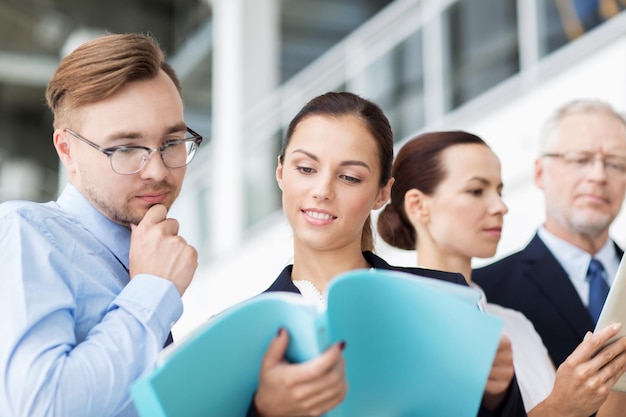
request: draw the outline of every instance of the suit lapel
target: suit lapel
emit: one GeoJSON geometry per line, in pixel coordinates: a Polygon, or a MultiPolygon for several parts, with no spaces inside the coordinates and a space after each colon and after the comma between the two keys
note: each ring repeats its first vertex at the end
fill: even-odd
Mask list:
{"type": "Polygon", "coordinates": [[[575,288],[564,270],[539,237],[536,235],[524,251],[523,263],[525,277],[530,280],[549,301],[561,315],[564,322],[574,330],[582,340],[587,330],[594,328],[593,323],[575,288]]]}
{"type": "Polygon", "coordinates": [[[624,252],[619,246],[617,243],[614,242],[613,241],[616,252],[616,255],[620,261],[624,254],[624,252]]]}

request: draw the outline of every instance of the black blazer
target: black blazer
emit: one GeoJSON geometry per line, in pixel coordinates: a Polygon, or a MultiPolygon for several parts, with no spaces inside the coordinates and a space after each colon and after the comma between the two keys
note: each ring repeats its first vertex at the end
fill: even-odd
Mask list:
{"type": "MultiPolygon", "coordinates": [[[[363,252],[363,256],[372,267],[378,269],[399,271],[442,280],[467,286],[467,283],[462,274],[412,267],[398,267],[390,265],[385,261],[371,252],[363,252]]],[[[477,417],[522,417],[526,415],[518,385],[514,378],[507,397],[499,409],[495,411],[488,410],[481,406],[477,417]]],[[[293,283],[291,279],[292,265],[285,267],[274,283],[264,292],[282,291],[300,293],[298,289],[293,283]]],[[[246,417],[255,417],[258,415],[252,401],[246,417]]]]}
{"type": "MultiPolygon", "coordinates": [[[[594,330],[594,323],[565,271],[537,234],[523,250],[522,250],[485,267],[475,269],[472,274],[472,278],[484,291],[490,302],[520,311],[532,322],[543,341],[552,359],[557,367],[569,356],[582,340],[586,332],[594,330]]],[[[624,252],[616,246],[619,257],[624,252]]]]}
{"type": "MultiPolygon", "coordinates": [[[[381,258],[371,252],[367,251],[362,253],[366,260],[373,268],[377,269],[390,270],[404,272],[442,280],[467,286],[467,284],[462,274],[412,267],[397,267],[389,264],[381,258]]],[[[292,282],[291,276],[293,265],[288,265],[283,270],[275,281],[264,292],[284,291],[289,292],[300,293],[298,289],[292,282]]]]}

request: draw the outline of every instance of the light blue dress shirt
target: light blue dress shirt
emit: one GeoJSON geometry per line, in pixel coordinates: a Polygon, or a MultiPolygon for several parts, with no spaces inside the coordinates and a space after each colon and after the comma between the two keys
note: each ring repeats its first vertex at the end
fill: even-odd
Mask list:
{"type": "Polygon", "coordinates": [[[0,205],[0,359],[0,417],[15,417],[62,416],[66,417],[137,416],[129,395],[129,388],[133,381],[153,368],[171,327],[182,313],[182,299],[172,282],[151,275],[137,275],[130,282],[128,270],[130,239],[130,230],[107,219],[72,185],[68,185],[57,201],[43,204],[28,202],[9,202],[0,205]]]}

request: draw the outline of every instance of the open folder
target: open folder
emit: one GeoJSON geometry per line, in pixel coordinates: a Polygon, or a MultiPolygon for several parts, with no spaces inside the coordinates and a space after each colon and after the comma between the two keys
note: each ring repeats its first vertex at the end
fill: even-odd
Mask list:
{"type": "MultiPolygon", "coordinates": [[[[612,284],[597,322],[594,332],[614,323],[622,323],[622,328],[619,333],[607,342],[607,345],[626,335],[626,263],[624,255],[621,260],[614,280],[612,284]]],[[[626,373],[612,386],[614,391],[626,392],[626,373]]]]}
{"type": "Polygon", "coordinates": [[[333,343],[345,341],[344,357],[349,388],[345,401],[328,413],[327,417],[405,417],[422,415],[432,417],[473,417],[477,414],[488,375],[498,346],[502,324],[500,319],[480,311],[477,305],[480,293],[468,287],[394,271],[362,269],[348,272],[335,278],[327,289],[327,307],[324,312],[295,293],[265,293],[243,302],[220,313],[175,347],[165,350],[161,360],[152,373],[138,380],[130,389],[138,412],[144,417],[207,416],[230,417],[245,416],[257,386],[261,361],[268,346],[281,327],[289,331],[290,343],[286,356],[289,361],[300,362],[313,358],[333,343]]]}

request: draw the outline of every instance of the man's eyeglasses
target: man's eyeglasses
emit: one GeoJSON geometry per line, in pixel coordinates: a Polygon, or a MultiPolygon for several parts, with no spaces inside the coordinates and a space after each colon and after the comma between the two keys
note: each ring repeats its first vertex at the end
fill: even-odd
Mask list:
{"type": "Polygon", "coordinates": [[[203,139],[201,135],[188,128],[187,131],[192,137],[168,141],[158,148],[151,148],[140,146],[120,146],[104,148],[94,143],[77,133],[65,127],[64,131],[103,153],[107,155],[113,171],[119,174],[126,175],[134,174],[141,171],[146,165],[153,153],[158,151],[165,166],[169,168],[180,168],[185,166],[190,163],[203,139]]]}
{"type": "Polygon", "coordinates": [[[569,167],[578,171],[590,168],[594,165],[597,160],[601,162],[607,175],[616,177],[619,176],[624,176],[626,173],[626,157],[622,157],[613,155],[602,155],[590,152],[572,151],[571,152],[557,153],[547,153],[542,155],[542,157],[557,158],[561,160],[569,167]]]}

